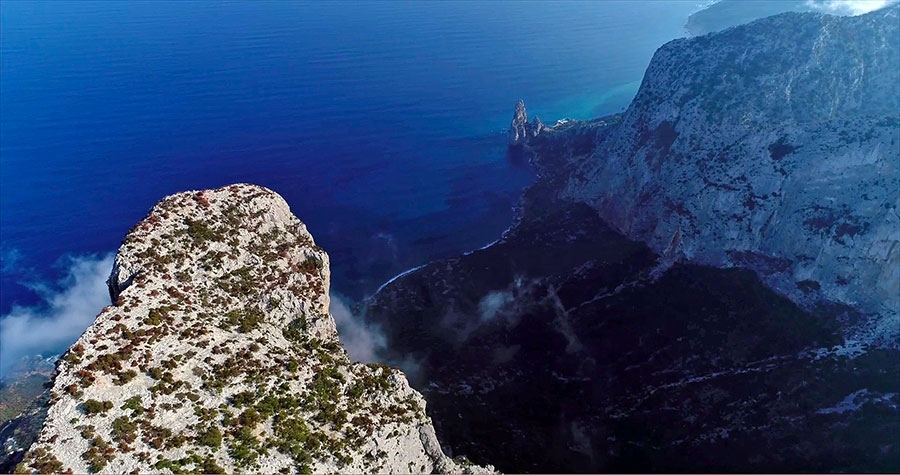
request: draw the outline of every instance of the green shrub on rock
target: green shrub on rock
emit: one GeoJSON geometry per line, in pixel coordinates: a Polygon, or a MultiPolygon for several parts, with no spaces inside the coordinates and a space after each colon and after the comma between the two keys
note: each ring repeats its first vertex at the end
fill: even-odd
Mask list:
{"type": "Polygon", "coordinates": [[[113,407],[112,403],[109,401],[103,401],[103,402],[93,399],[89,399],[82,404],[82,409],[86,414],[91,415],[105,412],[113,407]]]}

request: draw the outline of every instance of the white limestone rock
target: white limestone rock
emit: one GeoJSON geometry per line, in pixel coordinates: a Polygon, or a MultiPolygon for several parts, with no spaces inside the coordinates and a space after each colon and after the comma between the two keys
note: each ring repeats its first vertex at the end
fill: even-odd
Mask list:
{"type": "Polygon", "coordinates": [[[649,65],[639,92],[619,124],[599,145],[591,159],[571,162],[572,174],[561,196],[591,204],[606,222],[628,237],[646,242],[657,252],[676,252],[683,259],[710,265],[751,267],[773,288],[807,306],[823,301],[839,302],[872,316],[861,338],[896,345],[900,331],[900,62],[900,6],[895,6],[857,17],[787,13],[697,38],[675,40],[660,48],[649,65]]]}
{"type": "Polygon", "coordinates": [[[328,313],[329,259],[278,194],[262,187],[240,184],[214,190],[180,193],[163,199],[126,237],[116,257],[109,284],[114,306],[107,306],[60,361],[52,390],[51,405],[42,432],[17,470],[120,473],[173,471],[273,473],[316,472],[364,473],[487,472],[493,470],[449,459],[442,452],[420,394],[412,389],[401,371],[384,366],[351,363],[339,343],[334,320],[328,313]]]}

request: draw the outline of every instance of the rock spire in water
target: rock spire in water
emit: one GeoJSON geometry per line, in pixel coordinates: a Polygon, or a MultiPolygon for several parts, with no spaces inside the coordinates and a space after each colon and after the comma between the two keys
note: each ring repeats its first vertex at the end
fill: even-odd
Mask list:
{"type": "Polygon", "coordinates": [[[518,146],[526,143],[529,139],[538,135],[543,130],[544,126],[538,117],[534,117],[530,123],[528,120],[525,105],[523,100],[519,100],[515,105],[513,118],[508,133],[508,142],[510,146],[518,146]]]}

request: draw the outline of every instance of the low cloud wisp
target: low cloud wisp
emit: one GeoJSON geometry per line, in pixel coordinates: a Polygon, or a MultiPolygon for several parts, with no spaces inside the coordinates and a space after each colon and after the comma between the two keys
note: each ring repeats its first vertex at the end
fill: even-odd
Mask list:
{"type": "Polygon", "coordinates": [[[376,325],[367,324],[362,317],[354,315],[347,304],[338,295],[331,293],[329,311],[333,317],[337,326],[340,341],[352,361],[368,363],[381,362],[377,355],[386,348],[387,342],[386,337],[376,325]]]}
{"type": "Polygon", "coordinates": [[[103,307],[110,304],[106,281],[113,263],[113,254],[102,256],[86,256],[70,258],[66,275],[56,286],[40,284],[32,286],[42,297],[43,304],[31,307],[13,306],[9,313],[0,317],[0,376],[22,357],[61,351],[75,341],[94,320],[103,307]]]}
{"type": "Polygon", "coordinates": [[[827,13],[839,15],[849,15],[854,16],[863,14],[880,9],[898,2],[898,0],[807,0],[807,4],[811,7],[827,13]]]}

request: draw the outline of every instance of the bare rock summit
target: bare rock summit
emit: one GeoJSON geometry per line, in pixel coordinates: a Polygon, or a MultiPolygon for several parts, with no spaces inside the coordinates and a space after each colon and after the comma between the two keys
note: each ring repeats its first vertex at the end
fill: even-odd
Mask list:
{"type": "Polygon", "coordinates": [[[242,184],[206,191],[180,193],[163,199],[129,232],[117,254],[108,285],[115,305],[107,306],[59,362],[53,385],[48,416],[38,439],[19,466],[17,472],[134,473],[198,472],[299,473],[321,472],[366,473],[486,472],[490,470],[444,456],[421,395],[410,387],[404,374],[387,366],[351,363],[339,342],[334,320],[329,314],[329,258],[277,193],[261,187],[242,184]]]}

